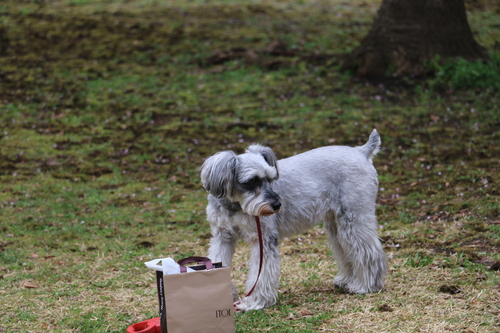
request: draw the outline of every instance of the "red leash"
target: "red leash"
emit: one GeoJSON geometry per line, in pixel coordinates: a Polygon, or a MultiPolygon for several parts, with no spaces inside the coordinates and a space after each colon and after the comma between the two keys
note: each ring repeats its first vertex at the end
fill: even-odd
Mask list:
{"type": "Polygon", "coordinates": [[[258,275],[256,280],[253,286],[250,291],[246,294],[246,297],[249,297],[253,292],[256,286],[260,276],[262,268],[263,260],[263,245],[262,230],[259,216],[255,216],[256,226],[258,234],[259,246],[259,256],[260,258],[258,275]]]}

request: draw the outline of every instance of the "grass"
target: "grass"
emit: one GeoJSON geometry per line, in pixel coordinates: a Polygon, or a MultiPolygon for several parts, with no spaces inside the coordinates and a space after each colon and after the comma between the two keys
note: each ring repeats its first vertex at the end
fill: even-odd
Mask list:
{"type": "MultiPolygon", "coordinates": [[[[384,247],[389,258],[390,270],[385,290],[377,294],[347,295],[330,284],[337,270],[320,226],[292,239],[281,240],[282,268],[279,304],[268,309],[240,314],[236,317],[237,332],[319,332],[326,331],[349,332],[498,332],[498,315],[500,243],[499,146],[500,121],[498,88],[461,88],[439,78],[446,89],[435,89],[436,78],[426,81],[409,78],[368,83],[338,71],[338,54],[352,50],[367,32],[380,1],[179,1],[162,2],[150,0],[116,1],[82,0],[78,1],[7,1],[0,5],[0,304],[0,332],[124,332],[129,325],[158,315],[154,275],[142,263],[160,256],[183,257],[206,252],[211,233],[205,218],[206,194],[199,181],[198,168],[206,157],[226,148],[241,152],[253,141],[271,146],[282,158],[327,144],[361,145],[374,127],[382,135],[383,149],[374,161],[381,180],[377,210],[384,247]]],[[[498,60],[498,3],[467,2],[469,20],[476,39],[498,60]]],[[[235,256],[233,279],[242,295],[249,247],[241,243],[235,256]]],[[[470,68],[461,63],[460,76],[470,68]]]]}
{"type": "Polygon", "coordinates": [[[439,64],[442,60],[438,57],[428,66],[435,71],[435,78],[431,84],[434,87],[451,87],[452,89],[469,88],[485,88],[500,89],[500,59],[496,54],[492,53],[488,62],[479,61],[472,61],[470,62],[463,59],[458,59],[455,61],[448,61],[443,64],[439,64]]]}

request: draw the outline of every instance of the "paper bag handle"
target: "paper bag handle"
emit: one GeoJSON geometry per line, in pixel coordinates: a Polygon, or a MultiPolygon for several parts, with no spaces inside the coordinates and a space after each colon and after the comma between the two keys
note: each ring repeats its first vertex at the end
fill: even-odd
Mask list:
{"type": "Polygon", "coordinates": [[[183,265],[190,263],[206,264],[205,265],[207,270],[213,269],[213,265],[211,260],[209,258],[205,257],[200,257],[192,256],[194,257],[190,257],[182,259],[176,262],[180,265],[180,272],[184,274],[187,270],[187,268],[183,265]]]}

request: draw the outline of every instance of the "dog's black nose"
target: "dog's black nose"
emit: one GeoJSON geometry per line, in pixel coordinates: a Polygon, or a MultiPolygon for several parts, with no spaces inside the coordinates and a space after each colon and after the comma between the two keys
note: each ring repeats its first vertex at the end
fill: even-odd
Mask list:
{"type": "Polygon", "coordinates": [[[278,202],[275,202],[271,205],[273,210],[276,211],[278,211],[281,207],[281,202],[277,201],[278,202]]]}

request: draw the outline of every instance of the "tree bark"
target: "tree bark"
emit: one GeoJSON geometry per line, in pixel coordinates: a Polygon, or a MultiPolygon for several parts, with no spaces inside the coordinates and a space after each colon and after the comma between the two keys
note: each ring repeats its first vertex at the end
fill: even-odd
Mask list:
{"type": "Polygon", "coordinates": [[[364,38],[359,46],[350,54],[346,57],[343,65],[343,69],[354,69],[359,77],[382,77],[386,75],[389,69],[399,75],[418,75],[425,72],[424,63],[433,59],[437,55],[447,58],[452,57],[462,57],[468,60],[488,58],[486,50],[475,41],[467,20],[464,0],[383,0],[369,34],[364,38]]]}

